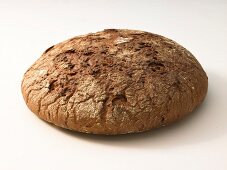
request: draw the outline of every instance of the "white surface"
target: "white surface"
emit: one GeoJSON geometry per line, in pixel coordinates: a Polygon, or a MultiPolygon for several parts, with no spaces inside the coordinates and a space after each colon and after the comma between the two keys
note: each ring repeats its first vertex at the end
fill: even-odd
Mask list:
{"type": "Polygon", "coordinates": [[[119,1],[115,0],[107,1],[90,1],[85,0],[79,1],[68,0],[18,1],[0,1],[0,107],[0,170],[29,169],[36,170],[91,169],[125,169],[129,169],[182,170],[227,170],[227,104],[226,100],[227,92],[226,88],[227,82],[227,1],[179,1],[119,1]],[[166,36],[180,43],[192,52],[202,64],[209,77],[209,92],[203,105],[195,112],[177,124],[142,134],[113,137],[97,136],[66,132],[43,122],[28,110],[22,98],[20,87],[23,74],[27,69],[41,54],[49,46],[76,35],[101,30],[105,28],[127,28],[145,30],[166,36]]]}

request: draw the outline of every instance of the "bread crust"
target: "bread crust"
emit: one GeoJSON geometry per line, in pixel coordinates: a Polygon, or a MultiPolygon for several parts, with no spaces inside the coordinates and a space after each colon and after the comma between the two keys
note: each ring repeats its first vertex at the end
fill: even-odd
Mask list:
{"type": "Polygon", "coordinates": [[[22,83],[22,93],[28,107],[33,112],[42,119],[61,127],[81,132],[97,134],[106,134],[110,135],[141,132],[169,124],[183,117],[194,110],[204,99],[207,92],[208,84],[208,79],[206,74],[200,64],[192,54],[182,46],[171,40],[162,36],[151,33],[134,30],[108,29],[103,31],[75,37],[48,48],[42,55],[27,71],[24,75],[22,83]]]}

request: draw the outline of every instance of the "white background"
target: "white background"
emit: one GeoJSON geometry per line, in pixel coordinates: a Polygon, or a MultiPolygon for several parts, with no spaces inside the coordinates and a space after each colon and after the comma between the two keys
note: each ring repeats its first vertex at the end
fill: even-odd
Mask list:
{"type": "Polygon", "coordinates": [[[14,1],[0,1],[0,170],[33,170],[96,169],[100,170],[123,169],[138,170],[142,169],[167,170],[227,170],[227,54],[227,1],[200,1],[194,0],[182,1],[178,0],[168,1],[141,1],[93,0],[89,1],[85,0],[79,1],[72,0],[14,1]],[[26,106],[21,94],[20,87],[23,74],[27,69],[41,54],[48,47],[73,36],[98,31],[106,28],[126,28],[143,30],[160,34],[168,37],[183,45],[194,54],[203,66],[209,76],[209,91],[205,102],[192,114],[178,123],[167,127],[136,135],[108,136],[85,135],[67,131],[56,128],[38,119],[26,106]]]}

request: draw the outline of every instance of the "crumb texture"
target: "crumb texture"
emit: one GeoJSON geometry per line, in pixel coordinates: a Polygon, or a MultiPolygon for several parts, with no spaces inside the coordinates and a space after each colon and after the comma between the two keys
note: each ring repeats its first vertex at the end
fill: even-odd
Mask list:
{"type": "Polygon", "coordinates": [[[48,48],[42,55],[27,71],[22,82],[22,92],[28,107],[42,119],[61,127],[81,132],[99,134],[120,134],[138,132],[144,131],[166,125],[181,118],[191,111],[202,102],[207,92],[208,80],[205,72],[194,56],[187,50],[175,42],[162,36],[146,32],[133,30],[108,29],[103,31],[75,37],[48,48]]]}

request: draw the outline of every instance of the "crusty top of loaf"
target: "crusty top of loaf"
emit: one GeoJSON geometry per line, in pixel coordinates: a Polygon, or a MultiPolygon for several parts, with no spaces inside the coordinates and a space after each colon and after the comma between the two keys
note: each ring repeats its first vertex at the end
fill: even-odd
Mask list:
{"type": "Polygon", "coordinates": [[[175,42],[162,36],[146,32],[133,30],[126,30],[108,29],[103,31],[75,37],[51,47],[45,51],[41,57],[34,63],[26,73],[22,86],[25,99],[32,110],[47,121],[54,122],[60,126],[83,131],[91,131],[95,129],[99,131],[103,129],[116,132],[125,129],[141,131],[141,129],[148,128],[148,124],[158,124],[162,125],[168,122],[169,117],[174,116],[174,112],[181,112],[185,113],[190,111],[203,99],[206,88],[202,89],[207,82],[207,77],[201,66],[192,54],[184,48],[175,42]]]}

